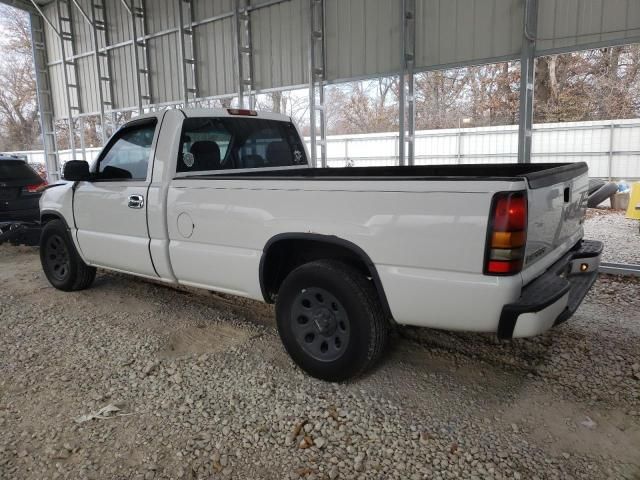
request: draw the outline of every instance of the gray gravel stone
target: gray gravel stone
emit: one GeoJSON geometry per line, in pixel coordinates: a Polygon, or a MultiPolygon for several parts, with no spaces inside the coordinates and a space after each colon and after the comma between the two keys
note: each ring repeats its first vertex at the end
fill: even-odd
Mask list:
{"type": "Polygon", "coordinates": [[[378,368],[358,380],[334,385],[307,377],[290,362],[279,341],[271,307],[241,299],[187,290],[178,291],[122,275],[100,272],[92,290],[67,294],[50,289],[41,274],[36,249],[0,247],[0,478],[112,478],[199,479],[203,478],[406,479],[494,478],[589,479],[638,478],[636,433],[640,428],[640,367],[639,282],[602,276],[573,319],[541,337],[504,342],[485,335],[399,328],[394,333],[391,350],[378,368]],[[76,424],[73,419],[113,403],[124,416],[76,424]],[[592,429],[581,424],[587,417],[596,425],[592,429]]]}

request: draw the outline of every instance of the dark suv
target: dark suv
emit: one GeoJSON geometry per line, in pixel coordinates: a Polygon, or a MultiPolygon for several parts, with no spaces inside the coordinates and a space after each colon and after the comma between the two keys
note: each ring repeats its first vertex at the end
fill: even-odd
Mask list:
{"type": "Polygon", "coordinates": [[[39,221],[39,201],[42,191],[47,184],[26,161],[12,156],[0,155],[0,222],[23,221],[39,221]]]}

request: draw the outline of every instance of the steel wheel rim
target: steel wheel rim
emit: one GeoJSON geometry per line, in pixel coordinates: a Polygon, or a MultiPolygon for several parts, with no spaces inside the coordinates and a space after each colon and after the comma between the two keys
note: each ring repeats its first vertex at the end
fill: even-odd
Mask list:
{"type": "Polygon", "coordinates": [[[70,273],[70,261],[67,247],[64,241],[60,235],[53,235],[47,240],[45,252],[45,256],[49,271],[54,278],[59,281],[64,281],[70,273]]]}
{"type": "Polygon", "coordinates": [[[312,287],[301,290],[294,300],[291,312],[291,323],[294,336],[297,343],[304,352],[316,360],[324,362],[334,361],[341,357],[345,352],[350,339],[351,327],[348,315],[342,304],[333,294],[326,290],[318,287],[312,287]]]}

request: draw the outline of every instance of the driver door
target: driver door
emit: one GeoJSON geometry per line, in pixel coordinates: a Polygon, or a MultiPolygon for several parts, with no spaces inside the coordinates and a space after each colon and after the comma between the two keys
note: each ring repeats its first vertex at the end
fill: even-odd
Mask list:
{"type": "Polygon", "coordinates": [[[154,117],[131,122],[117,132],[110,140],[98,159],[93,180],[80,182],[75,193],[73,205],[78,243],[87,262],[96,266],[153,277],[157,276],[151,259],[149,247],[150,238],[147,223],[147,195],[151,177],[153,157],[157,135],[158,119],[154,117]]]}

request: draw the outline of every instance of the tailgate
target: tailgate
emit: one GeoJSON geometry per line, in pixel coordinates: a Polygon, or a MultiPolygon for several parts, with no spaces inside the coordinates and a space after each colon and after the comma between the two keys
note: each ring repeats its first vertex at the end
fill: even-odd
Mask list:
{"type": "MultiPolygon", "coordinates": [[[[15,200],[18,196],[20,192],[20,187],[11,187],[0,184],[0,201],[15,200]]],[[[5,204],[4,203],[0,203],[0,206],[5,204]]]]}
{"type": "Polygon", "coordinates": [[[582,238],[584,217],[586,212],[588,189],[588,170],[586,164],[579,163],[572,165],[559,167],[537,172],[533,175],[527,175],[528,185],[528,224],[524,271],[535,265],[545,268],[568,251],[582,238]]]}

